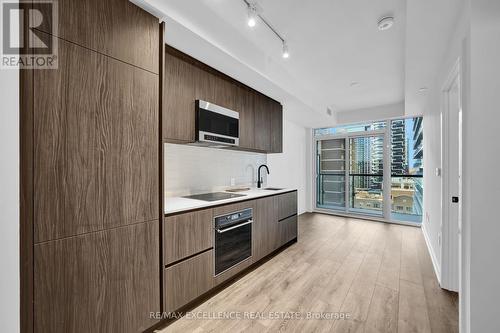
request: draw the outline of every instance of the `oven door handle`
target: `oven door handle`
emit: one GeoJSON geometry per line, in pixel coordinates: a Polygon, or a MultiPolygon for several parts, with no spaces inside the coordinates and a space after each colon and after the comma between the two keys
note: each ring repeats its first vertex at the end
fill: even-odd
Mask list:
{"type": "Polygon", "coordinates": [[[224,229],[220,230],[222,229],[215,228],[215,230],[219,233],[224,233],[231,230],[242,227],[243,226],[253,223],[253,220],[249,220],[249,221],[239,224],[235,226],[234,226],[224,229]]]}

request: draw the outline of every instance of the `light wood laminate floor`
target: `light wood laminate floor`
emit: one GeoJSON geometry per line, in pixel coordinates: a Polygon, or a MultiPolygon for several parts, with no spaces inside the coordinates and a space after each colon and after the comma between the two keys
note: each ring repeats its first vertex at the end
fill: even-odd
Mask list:
{"type": "Polygon", "coordinates": [[[458,332],[458,296],[439,288],[422,233],[419,228],[317,214],[305,214],[299,217],[299,241],[233,283],[194,309],[187,315],[159,332],[383,332],[458,332]],[[308,319],[308,314],[316,316],[333,316],[337,313],[350,315],[348,319],[308,319]],[[223,316],[231,316],[238,319],[222,319],[223,316]]]}

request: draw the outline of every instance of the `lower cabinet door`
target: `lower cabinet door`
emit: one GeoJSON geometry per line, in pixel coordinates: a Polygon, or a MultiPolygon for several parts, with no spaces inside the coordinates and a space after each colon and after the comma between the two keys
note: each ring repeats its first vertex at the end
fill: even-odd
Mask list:
{"type": "Polygon", "coordinates": [[[129,333],[142,332],[155,324],[158,320],[151,318],[150,313],[160,311],[159,255],[159,220],[102,231],[36,244],[34,248],[34,332],[64,333],[111,332],[129,333]]]}
{"type": "Polygon", "coordinates": [[[280,240],[279,241],[279,245],[281,246],[294,239],[297,238],[297,215],[294,215],[278,222],[279,236],[280,240]]]}
{"type": "Polygon", "coordinates": [[[166,268],[164,273],[164,311],[169,312],[177,310],[211,289],[214,285],[213,266],[213,250],[209,250],[172,266],[166,268]]]}
{"type": "Polygon", "coordinates": [[[278,217],[277,215],[278,220],[282,220],[297,214],[297,191],[293,191],[275,196],[277,201],[276,204],[278,211],[278,217]]]}
{"type": "Polygon", "coordinates": [[[255,208],[253,216],[254,221],[252,233],[252,253],[253,261],[256,262],[269,254],[278,247],[277,240],[278,235],[277,231],[277,221],[274,197],[269,197],[263,198],[255,200],[255,208]]]}

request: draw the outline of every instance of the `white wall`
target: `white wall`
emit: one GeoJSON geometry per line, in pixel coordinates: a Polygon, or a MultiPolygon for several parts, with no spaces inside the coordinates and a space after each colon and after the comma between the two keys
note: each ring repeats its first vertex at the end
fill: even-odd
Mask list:
{"type": "Polygon", "coordinates": [[[405,112],[405,108],[404,101],[400,103],[377,106],[369,108],[337,112],[334,113],[335,120],[336,124],[349,124],[358,123],[366,121],[381,120],[404,116],[405,112]]]}
{"type": "Polygon", "coordinates": [[[298,188],[298,210],[300,214],[309,210],[308,203],[310,196],[307,186],[308,179],[310,178],[308,170],[308,166],[310,155],[307,151],[307,143],[309,138],[307,129],[290,121],[285,118],[283,124],[283,153],[279,154],[269,154],[267,158],[270,171],[269,182],[269,186],[298,188]]]}
{"type": "Polygon", "coordinates": [[[441,270],[441,227],[442,219],[441,198],[442,194],[441,187],[441,177],[436,175],[435,170],[442,167],[441,153],[441,122],[442,96],[441,92],[446,81],[456,62],[459,58],[463,58],[463,51],[462,46],[467,33],[468,25],[467,14],[469,13],[464,9],[456,22],[453,30],[453,34],[449,36],[446,53],[440,61],[439,69],[434,80],[427,91],[427,103],[423,106],[424,120],[424,205],[423,228],[438,279],[440,278],[441,270]]]}
{"type": "Polygon", "coordinates": [[[498,332],[500,325],[500,307],[498,303],[500,296],[500,266],[499,262],[500,244],[499,202],[500,194],[500,178],[494,174],[500,165],[500,153],[498,135],[500,127],[499,91],[500,83],[500,0],[471,0],[470,63],[470,111],[464,113],[464,124],[465,162],[464,169],[466,197],[464,201],[464,216],[470,229],[470,332],[498,332]]]}
{"type": "MultiPolygon", "coordinates": [[[[267,162],[267,158],[265,154],[213,148],[173,144],[165,144],[165,153],[164,157],[165,167],[165,190],[167,196],[178,196],[208,192],[231,186],[231,178],[234,178],[236,185],[256,186],[257,178],[257,170],[258,166],[267,162]]],[[[265,179],[265,170],[262,170],[265,179]]]]}
{"type": "Polygon", "coordinates": [[[19,259],[19,88],[19,78],[18,71],[12,69],[6,70],[0,69],[0,90],[1,96],[0,100],[2,104],[0,114],[0,154],[1,158],[0,169],[0,260],[1,267],[0,280],[0,320],[2,332],[18,332],[20,323],[19,313],[20,295],[19,259]]]}

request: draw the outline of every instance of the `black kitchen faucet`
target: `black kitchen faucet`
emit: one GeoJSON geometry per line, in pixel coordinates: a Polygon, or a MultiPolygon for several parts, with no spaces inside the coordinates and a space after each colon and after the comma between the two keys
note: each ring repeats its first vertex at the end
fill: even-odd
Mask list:
{"type": "Polygon", "coordinates": [[[257,187],[260,188],[261,188],[262,183],[263,185],[263,179],[262,181],[260,173],[261,171],[262,166],[263,168],[264,166],[267,171],[267,175],[268,174],[270,173],[268,168],[267,165],[263,164],[259,166],[258,171],[258,176],[257,187]]]}

